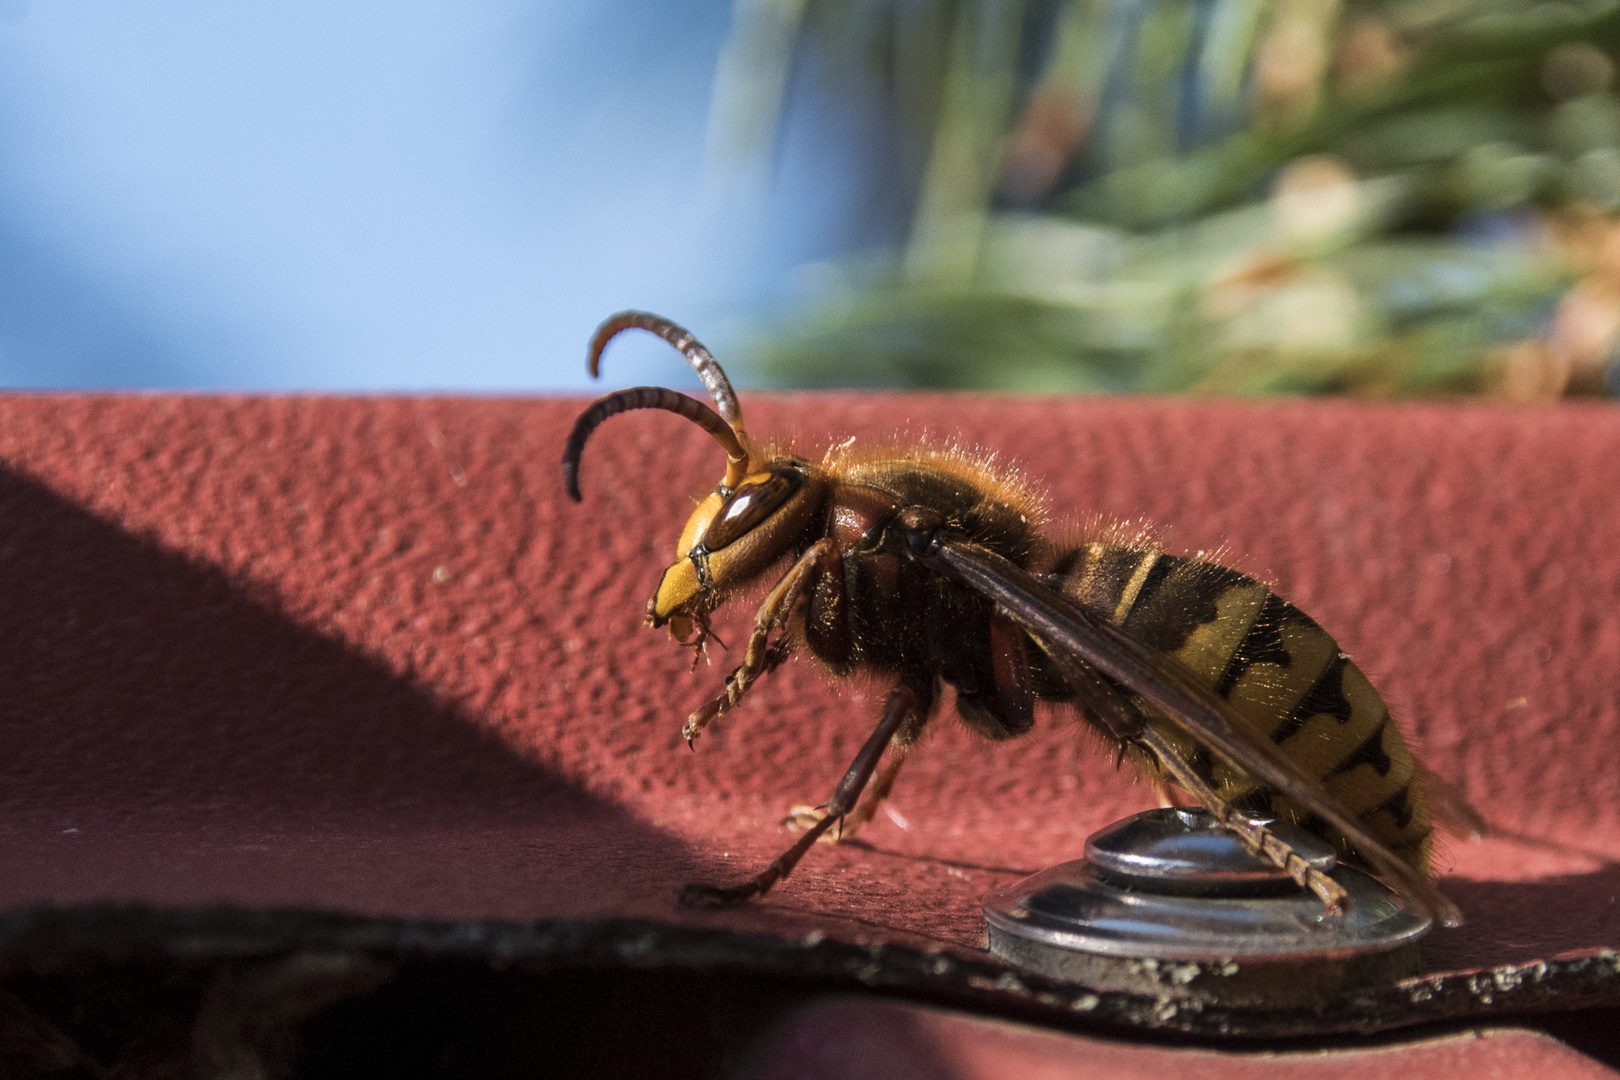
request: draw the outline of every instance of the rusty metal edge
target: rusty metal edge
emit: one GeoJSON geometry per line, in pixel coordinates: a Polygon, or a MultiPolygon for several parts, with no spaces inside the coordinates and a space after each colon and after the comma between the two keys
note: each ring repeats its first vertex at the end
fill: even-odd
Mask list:
{"type": "Polygon", "coordinates": [[[996,961],[887,943],[854,944],[815,933],[797,938],[671,925],[640,919],[554,920],[529,923],[395,919],[297,909],[190,908],[162,909],[140,906],[37,907],[0,913],[0,973],[159,959],[192,964],[237,961],[315,950],[360,952],[403,963],[451,960],[482,962],[499,968],[735,972],[842,988],[854,986],[935,1003],[1066,1027],[1123,1029],[1207,1038],[1282,1039],[1383,1032],[1414,1025],[1504,1018],[1518,1014],[1620,1005],[1620,952],[1606,950],[1587,956],[1464,972],[1429,974],[1347,995],[1319,1007],[1237,1008],[1087,988],[1022,972],[996,961]]]}

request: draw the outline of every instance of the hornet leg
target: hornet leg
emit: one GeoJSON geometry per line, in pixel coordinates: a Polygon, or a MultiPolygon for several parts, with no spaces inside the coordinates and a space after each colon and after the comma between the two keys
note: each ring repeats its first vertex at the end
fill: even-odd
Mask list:
{"type": "Polygon", "coordinates": [[[737,705],[758,678],[776,667],[788,654],[788,649],[781,638],[774,644],[768,644],[769,635],[786,623],[796,604],[816,579],[829,570],[841,571],[841,558],[836,544],[828,537],[812,545],[770,592],[756,613],[755,625],[749,639],[742,664],[727,678],[724,691],[715,699],[691,713],[683,728],[682,735],[690,745],[713,719],[724,714],[737,705]]]}
{"type": "MultiPolygon", "coordinates": [[[[883,801],[889,797],[898,774],[909,755],[911,747],[892,740],[889,756],[856,806],[845,818],[834,834],[822,834],[821,841],[839,842],[853,838],[862,827],[872,820],[883,801]]],[[[813,828],[825,816],[821,808],[804,805],[798,805],[791,808],[782,825],[796,830],[813,828]]]]}
{"type": "Polygon", "coordinates": [[[1223,826],[1234,834],[1246,847],[1288,873],[1297,884],[1315,894],[1321,900],[1328,914],[1344,915],[1348,908],[1348,896],[1342,886],[1320,871],[1313,868],[1286,843],[1259,822],[1252,821],[1229,804],[1184,761],[1176,753],[1173,747],[1150,725],[1145,724],[1136,741],[1151,751],[1177,784],[1190,794],[1223,826]]]}
{"type": "Polygon", "coordinates": [[[678,901],[682,906],[695,907],[729,906],[766,893],[781,879],[787,876],[818,838],[853,809],[885,750],[908,718],[919,712],[918,696],[910,687],[899,685],[891,692],[882,718],[854,759],[829,800],[826,815],[809,828],[793,845],[752,878],[736,886],[720,886],[702,883],[689,884],[679,893],[678,901]]]}
{"type": "MultiPolygon", "coordinates": [[[[1288,873],[1297,884],[1318,896],[1329,914],[1345,914],[1349,899],[1342,886],[1310,865],[1262,824],[1250,820],[1229,804],[1178,755],[1173,747],[1143,718],[1132,702],[1117,691],[1092,668],[1057,649],[1046,650],[1082,703],[1122,745],[1133,745],[1147,749],[1158,762],[1160,770],[1184,790],[1249,849],[1288,873]]],[[[1155,789],[1162,798],[1170,792],[1161,777],[1155,779],[1155,789]]]]}

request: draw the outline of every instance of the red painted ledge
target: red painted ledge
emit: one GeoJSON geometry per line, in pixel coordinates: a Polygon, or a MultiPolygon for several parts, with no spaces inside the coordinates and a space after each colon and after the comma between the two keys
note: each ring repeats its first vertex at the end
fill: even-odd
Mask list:
{"type": "MultiPolygon", "coordinates": [[[[557,463],[579,401],[111,396],[0,397],[0,866],[0,910],[120,904],[312,909],[391,918],[513,922],[621,917],[798,939],[808,933],[979,956],[985,889],[1076,854],[1089,830],[1150,803],[1067,719],[1048,717],[1029,738],[993,747],[942,721],[860,847],[819,847],[766,904],[722,914],[679,912],[671,902],[680,883],[749,873],[787,842],[775,823],[791,803],[821,802],[867,732],[882,688],[829,682],[807,662],[787,664],[688,753],[678,737],[685,712],[718,688],[725,663],[690,674],[688,654],[639,622],[692,499],[719,479],[722,455],[700,431],[670,415],[637,413],[605,424],[584,458],[582,507],[565,499],[557,463]]],[[[1174,550],[1219,549],[1315,616],[1373,677],[1432,767],[1483,809],[1497,835],[1444,850],[1445,888],[1467,912],[1467,927],[1434,935],[1424,954],[1431,973],[1597,957],[1620,941],[1620,410],[1599,404],[1537,409],[1326,402],[1231,403],[827,394],[744,397],[753,433],[786,433],[813,455],[835,440],[928,436],[992,450],[1046,487],[1056,517],[1156,521],[1174,550]]],[[[749,613],[737,609],[716,627],[734,645],[749,613]]]]}

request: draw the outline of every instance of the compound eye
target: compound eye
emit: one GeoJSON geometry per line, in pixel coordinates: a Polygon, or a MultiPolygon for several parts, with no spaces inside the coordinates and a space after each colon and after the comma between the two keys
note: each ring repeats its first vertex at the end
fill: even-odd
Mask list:
{"type": "Polygon", "coordinates": [[[765,479],[740,485],[725,502],[699,542],[699,547],[709,552],[721,550],[748,533],[786,503],[802,484],[803,476],[795,468],[774,469],[765,479]]]}

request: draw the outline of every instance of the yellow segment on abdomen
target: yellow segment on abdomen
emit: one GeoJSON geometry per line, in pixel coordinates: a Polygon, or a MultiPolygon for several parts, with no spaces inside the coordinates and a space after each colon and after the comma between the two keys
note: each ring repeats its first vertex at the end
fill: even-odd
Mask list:
{"type": "Polygon", "coordinates": [[[1245,585],[1231,587],[1213,600],[1218,616],[1215,620],[1198,625],[1188,636],[1186,643],[1172,655],[1187,668],[1212,683],[1224,670],[1243,639],[1255,622],[1270,591],[1264,585],[1252,581],[1245,585]]]}

